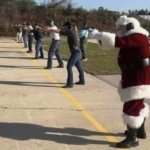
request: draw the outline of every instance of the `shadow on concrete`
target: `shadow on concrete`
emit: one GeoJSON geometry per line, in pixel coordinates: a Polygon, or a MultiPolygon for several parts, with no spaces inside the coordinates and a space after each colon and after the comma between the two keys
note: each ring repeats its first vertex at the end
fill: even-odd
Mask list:
{"type": "Polygon", "coordinates": [[[28,86],[43,87],[53,87],[60,88],[63,87],[59,85],[64,84],[66,83],[61,83],[47,82],[35,82],[21,81],[0,81],[0,86],[2,84],[7,85],[11,85],[24,86],[28,86]]]}
{"type": "Polygon", "coordinates": [[[0,43],[16,43],[14,42],[9,41],[11,42],[8,41],[0,41],[0,43]]]}
{"type": "MultiPolygon", "coordinates": [[[[18,49],[22,49],[22,48],[14,46],[10,46],[4,47],[6,46],[0,46],[1,49],[18,49]]],[[[1,53],[1,50],[0,51],[1,53]]]]}
{"type": "Polygon", "coordinates": [[[41,66],[18,66],[14,65],[16,66],[10,65],[0,65],[0,68],[13,68],[17,69],[15,68],[22,69],[43,69],[45,67],[41,66]]]}
{"type": "MultiPolygon", "coordinates": [[[[0,50],[0,53],[25,53],[27,52],[20,51],[8,50],[10,51],[6,50],[7,51],[3,50],[5,51],[0,50]]],[[[8,49],[7,46],[6,48],[8,49]]],[[[16,48],[19,49],[21,48],[16,48]]],[[[0,48],[1,48],[1,47],[0,46],[0,48]]]]}
{"type": "MultiPolygon", "coordinates": [[[[95,140],[87,137],[98,135],[96,136],[100,136],[101,134],[101,133],[94,131],[89,130],[81,128],[64,128],[46,127],[34,124],[18,123],[10,123],[0,122],[0,136],[6,138],[17,140],[28,140],[33,139],[42,140],[53,141],[59,143],[77,145],[98,144],[110,145],[111,146],[115,143],[111,142],[99,140],[95,140]]],[[[103,136],[105,136],[105,134],[108,136],[109,133],[104,133],[103,132],[103,136]]]]}
{"type": "Polygon", "coordinates": [[[64,83],[60,83],[46,82],[35,82],[21,81],[0,81],[0,85],[13,85],[17,86],[15,85],[20,86],[28,86],[43,87],[53,87],[60,88],[63,87],[59,84],[66,84],[64,83]]]}
{"type": "Polygon", "coordinates": [[[10,57],[6,56],[8,57],[4,56],[0,56],[0,58],[5,59],[24,59],[37,60],[44,60],[48,58],[40,58],[36,59],[34,56],[30,56],[22,57],[21,56],[17,57],[13,57],[13,56],[10,57]]]}
{"type": "Polygon", "coordinates": [[[10,85],[25,86],[31,86],[35,87],[33,86],[38,87],[52,87],[61,88],[62,87],[61,84],[65,84],[66,83],[61,83],[47,82],[35,82],[21,81],[0,81],[0,86],[2,84],[6,85],[10,85]]]}
{"type": "Polygon", "coordinates": [[[0,56],[0,58],[5,59],[33,59],[33,57],[12,57],[14,56],[8,57],[9,56],[5,57],[7,56],[0,56]]]}

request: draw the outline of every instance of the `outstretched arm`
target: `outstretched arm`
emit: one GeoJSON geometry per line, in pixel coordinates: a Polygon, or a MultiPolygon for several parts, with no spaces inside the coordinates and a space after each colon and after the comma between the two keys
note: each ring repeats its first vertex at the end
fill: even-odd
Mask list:
{"type": "Polygon", "coordinates": [[[106,49],[110,49],[115,47],[115,39],[116,35],[114,33],[104,32],[100,32],[99,30],[95,29],[90,29],[89,32],[89,39],[94,39],[98,40],[98,41],[102,47],[106,49]]]}
{"type": "Polygon", "coordinates": [[[51,27],[45,27],[43,30],[47,32],[54,32],[58,33],[62,30],[59,29],[56,29],[51,27]]]}
{"type": "Polygon", "coordinates": [[[102,34],[99,30],[95,29],[89,29],[89,34],[88,38],[90,39],[94,39],[101,40],[102,34]]]}

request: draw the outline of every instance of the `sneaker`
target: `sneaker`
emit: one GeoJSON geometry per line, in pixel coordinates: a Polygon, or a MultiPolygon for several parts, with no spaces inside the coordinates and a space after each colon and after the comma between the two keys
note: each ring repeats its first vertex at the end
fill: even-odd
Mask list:
{"type": "Polygon", "coordinates": [[[27,51],[27,53],[32,53],[32,51],[27,51]]]}
{"type": "Polygon", "coordinates": [[[39,58],[44,58],[44,56],[40,56],[39,58]]]}
{"type": "Polygon", "coordinates": [[[81,60],[83,61],[87,61],[89,59],[85,58],[83,59],[81,60]]]}

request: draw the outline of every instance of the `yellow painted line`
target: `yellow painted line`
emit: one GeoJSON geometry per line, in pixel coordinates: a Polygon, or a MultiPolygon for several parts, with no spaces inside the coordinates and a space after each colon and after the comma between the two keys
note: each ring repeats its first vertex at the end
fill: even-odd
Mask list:
{"type": "MultiPolygon", "coordinates": [[[[72,94],[65,89],[61,88],[59,88],[59,89],[67,99],[67,100],[71,101],[70,102],[76,109],[77,110],[82,113],[83,116],[94,126],[97,131],[105,133],[110,133],[107,131],[108,130],[104,128],[103,125],[102,125],[97,121],[96,120],[77,100],[72,96],[72,94]]],[[[49,74],[49,72],[43,69],[44,70],[40,70],[47,79],[49,81],[55,83],[57,83],[55,79],[49,74]]],[[[111,142],[118,142],[118,140],[113,136],[105,136],[108,141],[111,142]]],[[[36,66],[41,66],[38,60],[32,60],[33,64],[36,66]]],[[[27,54],[25,55],[29,56],[31,55],[27,54]]],[[[59,86],[61,85],[57,84],[55,85],[59,86]]]]}
{"type": "MultiPolygon", "coordinates": [[[[80,111],[87,120],[95,127],[97,131],[105,133],[109,133],[108,132],[99,122],[95,120],[93,116],[77,101],[67,90],[61,88],[60,90],[67,98],[73,105],[76,109],[80,111]]],[[[105,136],[109,142],[118,142],[118,140],[113,136],[105,136]]]]}

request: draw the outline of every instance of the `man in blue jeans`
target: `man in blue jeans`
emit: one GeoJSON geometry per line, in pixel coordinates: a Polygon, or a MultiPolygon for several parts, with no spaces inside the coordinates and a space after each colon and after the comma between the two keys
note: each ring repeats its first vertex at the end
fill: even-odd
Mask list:
{"type": "Polygon", "coordinates": [[[44,68],[47,69],[51,69],[52,67],[52,60],[54,53],[58,61],[59,66],[58,64],[57,68],[63,68],[64,66],[62,58],[59,47],[60,47],[60,39],[59,30],[55,24],[54,25],[54,21],[51,21],[51,27],[46,28],[45,31],[46,31],[50,32],[50,36],[52,40],[49,48],[48,55],[47,67],[44,68]]]}
{"type": "Polygon", "coordinates": [[[24,22],[22,30],[22,35],[24,46],[24,48],[27,48],[28,46],[28,29],[27,24],[28,23],[24,22]]]}
{"type": "Polygon", "coordinates": [[[35,28],[30,32],[33,32],[35,40],[36,40],[35,49],[35,59],[42,58],[44,58],[43,50],[42,46],[43,48],[43,36],[40,30],[41,28],[39,26],[35,26],[35,28]],[[39,55],[40,52],[40,57],[39,55]]]}
{"type": "Polygon", "coordinates": [[[63,87],[66,88],[72,88],[73,86],[73,76],[72,67],[75,66],[76,66],[77,69],[79,73],[79,81],[74,84],[84,85],[85,84],[84,73],[83,69],[81,65],[81,52],[79,44],[79,40],[77,27],[75,23],[76,23],[75,20],[72,20],[71,24],[70,22],[66,22],[64,25],[66,28],[66,33],[68,38],[67,38],[69,49],[70,47],[71,55],[68,61],[67,66],[67,75],[68,73],[67,80],[67,84],[63,87]]]}

